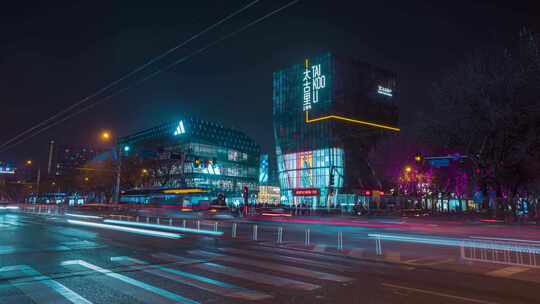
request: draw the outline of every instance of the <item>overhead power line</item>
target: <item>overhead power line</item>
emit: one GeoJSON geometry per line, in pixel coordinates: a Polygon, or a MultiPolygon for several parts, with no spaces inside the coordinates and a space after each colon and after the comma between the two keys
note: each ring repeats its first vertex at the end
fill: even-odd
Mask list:
{"type": "Polygon", "coordinates": [[[91,94],[83,98],[71,105],[48,118],[22,132],[10,139],[0,145],[0,150],[3,151],[3,148],[7,146],[11,143],[39,128],[57,120],[60,117],[68,113],[79,106],[91,100],[117,85],[121,82],[142,71],[151,65],[169,55],[179,49],[185,46],[192,41],[198,38],[219,26],[248,9],[259,2],[261,0],[255,0],[251,2],[211,25],[180,43],[155,57],[114,81],[111,82],[105,86],[91,94]]]}
{"type": "Polygon", "coordinates": [[[147,81],[148,80],[177,65],[187,61],[193,57],[228,39],[233,37],[259,23],[297,3],[301,0],[294,0],[266,14],[231,32],[198,49],[193,52],[146,76],[102,98],[52,123],[13,143],[7,146],[0,146],[0,152],[3,152],[14,147],[31,138],[55,126],[100,104],[130,89],[135,86],[147,81]]]}

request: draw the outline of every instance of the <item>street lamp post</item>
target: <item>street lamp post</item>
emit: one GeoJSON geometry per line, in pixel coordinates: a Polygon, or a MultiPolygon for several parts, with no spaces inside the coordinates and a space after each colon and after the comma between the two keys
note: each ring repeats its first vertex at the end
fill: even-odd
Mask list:
{"type": "MultiPolygon", "coordinates": [[[[41,176],[41,172],[39,164],[37,166],[36,184],[36,201],[39,196],[39,192],[41,176]]],[[[26,160],[25,164],[29,167],[33,165],[33,161],[30,159],[28,160],[26,160]]]]}
{"type": "MultiPolygon", "coordinates": [[[[113,191],[113,203],[118,205],[119,201],[120,188],[121,176],[121,164],[122,160],[121,153],[122,152],[119,145],[117,144],[116,143],[116,147],[111,149],[112,155],[111,159],[114,158],[114,154],[116,154],[117,158],[116,170],[116,177],[114,186],[113,191]]],[[[112,138],[111,132],[106,130],[101,132],[100,137],[101,141],[106,142],[110,142],[112,138]]]]}

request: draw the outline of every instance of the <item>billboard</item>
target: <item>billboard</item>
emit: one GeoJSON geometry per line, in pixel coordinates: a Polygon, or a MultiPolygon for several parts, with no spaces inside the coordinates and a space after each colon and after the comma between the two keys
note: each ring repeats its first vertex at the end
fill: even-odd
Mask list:
{"type": "Polygon", "coordinates": [[[320,196],[320,189],[316,188],[296,188],[298,189],[293,189],[293,196],[320,196]]]}

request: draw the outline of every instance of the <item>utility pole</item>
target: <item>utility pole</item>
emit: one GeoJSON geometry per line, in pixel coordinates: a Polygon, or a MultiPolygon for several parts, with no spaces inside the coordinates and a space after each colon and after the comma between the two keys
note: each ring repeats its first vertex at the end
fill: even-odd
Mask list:
{"type": "Polygon", "coordinates": [[[51,140],[49,144],[49,152],[48,161],[47,172],[47,176],[50,176],[51,174],[52,167],[52,163],[54,148],[54,140],[51,140]]]}
{"type": "Polygon", "coordinates": [[[122,160],[120,147],[118,144],[116,148],[117,156],[116,181],[115,185],[113,201],[114,204],[118,204],[119,202],[120,183],[121,177],[121,158],[122,160]]]}
{"type": "Polygon", "coordinates": [[[39,197],[39,190],[40,186],[41,172],[39,164],[38,166],[36,182],[36,196],[39,197]]]}

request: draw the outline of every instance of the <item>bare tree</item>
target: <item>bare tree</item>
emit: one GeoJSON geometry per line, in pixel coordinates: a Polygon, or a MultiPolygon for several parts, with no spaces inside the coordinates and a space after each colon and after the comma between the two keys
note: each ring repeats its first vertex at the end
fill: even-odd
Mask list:
{"type": "Polygon", "coordinates": [[[473,54],[468,61],[448,73],[432,90],[432,99],[433,109],[420,120],[423,138],[429,143],[445,149],[453,149],[468,155],[474,165],[475,179],[485,193],[488,188],[496,191],[501,207],[512,206],[515,213],[515,199],[526,190],[526,185],[536,182],[537,174],[531,170],[540,161],[540,49],[538,45],[538,36],[525,30],[521,33],[519,46],[513,49],[490,47],[473,54]]]}

